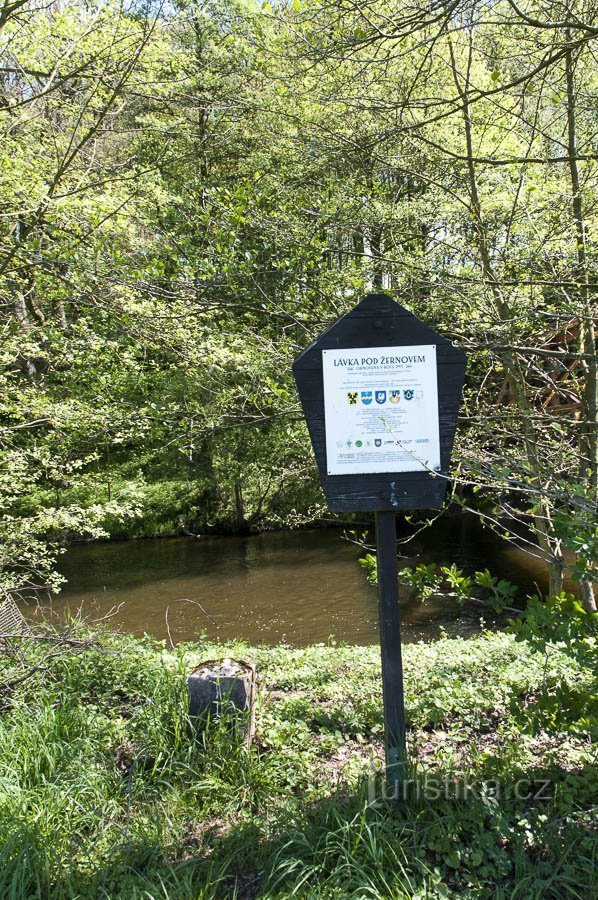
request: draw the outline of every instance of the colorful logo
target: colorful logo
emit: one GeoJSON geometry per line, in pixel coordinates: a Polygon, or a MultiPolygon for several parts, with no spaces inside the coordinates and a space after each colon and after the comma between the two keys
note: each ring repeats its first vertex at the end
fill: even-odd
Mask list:
{"type": "Polygon", "coordinates": [[[347,395],[347,401],[349,405],[357,405],[358,401],[358,392],[348,392],[347,395]]]}
{"type": "Polygon", "coordinates": [[[412,389],[407,389],[403,391],[403,393],[404,399],[409,401],[413,399],[414,395],[414,390],[412,389]]]}
{"type": "Polygon", "coordinates": [[[386,398],[387,394],[386,390],[376,390],[375,395],[376,403],[380,404],[384,404],[386,402],[386,398]]]}
{"type": "Polygon", "coordinates": [[[376,447],[380,447],[382,444],[382,440],[378,438],[377,437],[374,441],[374,443],[376,447]]]}
{"type": "Polygon", "coordinates": [[[394,404],[398,404],[401,398],[401,394],[400,390],[390,390],[389,393],[389,397],[390,403],[394,404]]]}
{"type": "Polygon", "coordinates": [[[370,391],[362,391],[361,394],[361,402],[365,405],[370,405],[372,402],[372,392],[370,391]]]}
{"type": "Polygon", "coordinates": [[[363,444],[361,440],[357,440],[356,442],[355,440],[355,447],[360,448],[364,445],[363,444]]]}

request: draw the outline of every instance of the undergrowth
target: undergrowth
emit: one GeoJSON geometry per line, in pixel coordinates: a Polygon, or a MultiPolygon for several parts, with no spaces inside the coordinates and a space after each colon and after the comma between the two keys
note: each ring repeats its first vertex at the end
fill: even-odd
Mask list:
{"type": "MultiPolygon", "coordinates": [[[[595,791],[589,730],[593,721],[590,669],[556,644],[542,650],[504,633],[406,646],[405,659],[410,761],[407,786],[399,803],[388,799],[379,769],[383,755],[379,661],[377,648],[314,646],[304,649],[216,646],[205,641],[171,650],[155,642],[103,633],[81,651],[48,658],[34,674],[4,692],[0,720],[0,898],[218,898],[222,897],[381,898],[590,898],[595,861],[591,814],[595,791]],[[253,658],[260,674],[256,738],[249,754],[224,721],[216,722],[193,738],[186,715],[185,675],[199,660],[227,655],[253,658]]],[[[23,647],[19,665],[33,666],[49,654],[40,642],[23,647]]],[[[0,654],[0,684],[9,680],[15,658],[0,654]]]]}

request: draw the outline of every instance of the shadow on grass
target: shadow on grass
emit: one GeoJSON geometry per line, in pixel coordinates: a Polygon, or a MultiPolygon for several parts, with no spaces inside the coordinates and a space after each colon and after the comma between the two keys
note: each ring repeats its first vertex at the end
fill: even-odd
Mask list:
{"type": "Polygon", "coordinates": [[[401,801],[386,800],[381,778],[373,779],[353,793],[341,793],[307,807],[301,815],[278,820],[267,839],[254,826],[240,825],[214,845],[213,856],[231,866],[229,880],[259,871],[264,896],[421,897],[470,892],[481,897],[590,897],[592,888],[594,843],[592,839],[589,795],[582,804],[577,799],[590,774],[586,769],[573,774],[554,766],[549,772],[542,766],[509,781],[466,783],[446,771],[424,778],[412,773],[401,801]]]}
{"type": "MultiPolygon", "coordinates": [[[[447,769],[426,777],[410,771],[402,800],[389,800],[381,772],[349,791],[341,787],[334,795],[301,808],[283,808],[266,819],[245,820],[231,825],[224,822],[194,823],[177,848],[138,838],[125,841],[113,854],[110,863],[91,873],[59,874],[49,897],[203,898],[249,900],[258,897],[289,897],[416,898],[466,895],[483,898],[576,898],[584,900],[592,895],[595,860],[590,818],[591,798],[585,786],[592,778],[588,768],[571,773],[560,767],[536,767],[507,780],[465,782],[447,769]]],[[[32,881],[22,894],[5,886],[3,897],[45,897],[42,877],[37,891],[32,881]]],[[[27,845],[22,845],[23,865],[27,863],[27,845]]]]}

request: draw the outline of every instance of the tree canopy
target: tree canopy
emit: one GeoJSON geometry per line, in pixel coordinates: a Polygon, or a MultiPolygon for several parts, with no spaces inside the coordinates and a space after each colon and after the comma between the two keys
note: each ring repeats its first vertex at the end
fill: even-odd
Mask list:
{"type": "Polygon", "coordinates": [[[468,381],[456,452],[452,499],[544,559],[551,569],[551,594],[559,593],[567,566],[579,577],[585,606],[592,609],[598,481],[595,240],[596,202],[596,7],[585,0],[367,2],[307,0],[259,5],[249,1],[152,3],[5,0],[0,9],[0,328],[1,565],[4,590],[17,594],[57,584],[52,562],[59,544],[72,537],[247,528],[314,520],[325,510],[289,369],[295,353],[373,287],[383,288],[469,353],[468,381]]]}

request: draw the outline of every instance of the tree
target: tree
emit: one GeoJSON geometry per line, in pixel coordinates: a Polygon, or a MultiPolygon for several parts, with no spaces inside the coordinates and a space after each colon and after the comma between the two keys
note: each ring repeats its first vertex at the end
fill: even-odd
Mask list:
{"type": "Polygon", "coordinates": [[[290,363],[297,350],[373,286],[382,286],[467,349],[471,357],[453,498],[551,565],[551,593],[558,593],[566,566],[581,578],[586,606],[591,609],[596,501],[596,380],[591,225],[595,212],[591,56],[595,30],[594,11],[578,6],[470,2],[413,4],[308,2],[270,8],[234,0],[223,4],[186,2],[145,13],[117,5],[5,5],[0,120],[4,142],[0,181],[4,215],[0,229],[0,319],[4,332],[0,445],[9,471],[7,535],[29,520],[38,541],[99,532],[237,529],[321,514],[322,501],[291,379],[290,363]],[[144,522],[122,524],[142,504],[144,522]]]}
{"type": "MultiPolygon", "coordinates": [[[[298,68],[309,69],[323,110],[330,102],[330,83],[354,118],[374,121],[372,146],[376,166],[398,178],[407,172],[431,203],[409,200],[412,230],[426,236],[409,262],[421,277],[405,292],[418,314],[448,323],[454,337],[471,352],[470,398],[466,412],[466,439],[461,445],[460,483],[493,501],[490,508],[477,510],[504,536],[524,540],[523,526],[530,525],[537,544],[526,545],[550,565],[550,594],[558,594],[566,566],[581,579],[585,607],[595,609],[591,588],[596,506],[596,359],[585,209],[594,209],[591,117],[584,116],[582,148],[576,138],[577,93],[589,90],[592,41],[596,38],[595,15],[581,6],[564,10],[558,3],[539,12],[535,3],[465,3],[400,7],[379,2],[366,4],[309,4],[299,14],[283,13],[294,35],[298,68]],[[386,88],[383,93],[362,89],[365,71],[368,83],[386,88]],[[575,550],[575,562],[564,554],[565,549],[575,550]],[[526,53],[516,53],[515,39],[526,53]]],[[[390,250],[382,260],[379,280],[392,278],[400,259],[390,250]]],[[[391,221],[387,207],[387,229],[399,244],[403,225],[391,221]]]]}

